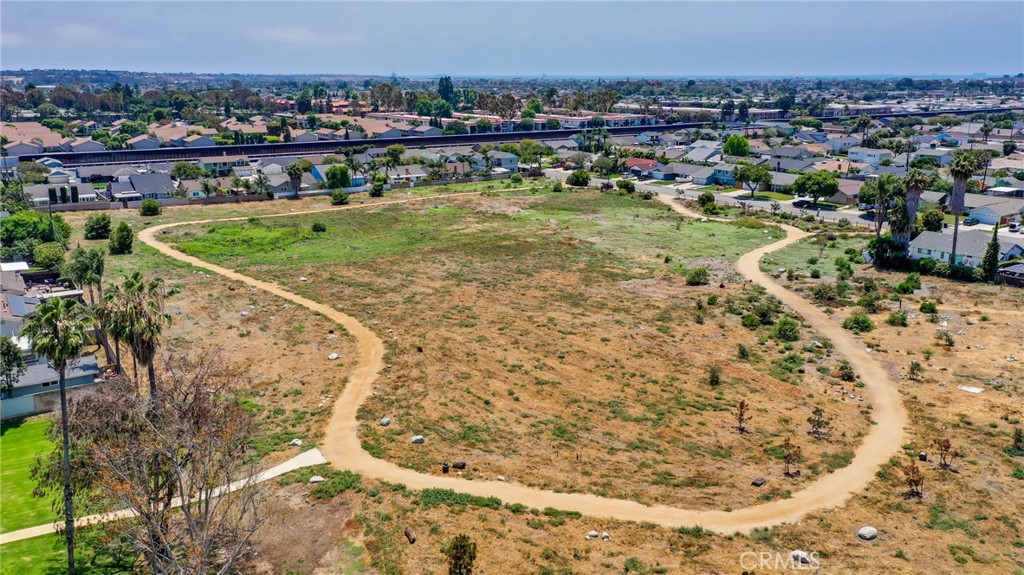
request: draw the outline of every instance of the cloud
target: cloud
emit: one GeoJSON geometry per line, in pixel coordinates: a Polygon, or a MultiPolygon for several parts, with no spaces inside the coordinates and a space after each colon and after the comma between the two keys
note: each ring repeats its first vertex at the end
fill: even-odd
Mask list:
{"type": "Polygon", "coordinates": [[[76,43],[79,42],[105,42],[113,39],[113,35],[111,31],[97,26],[77,23],[55,25],[49,37],[53,40],[76,43]]]}
{"type": "Polygon", "coordinates": [[[360,35],[348,33],[341,33],[327,34],[304,27],[262,27],[249,30],[248,35],[251,40],[302,47],[317,47],[350,45],[359,44],[363,39],[360,35]]]}
{"type": "Polygon", "coordinates": [[[24,46],[28,45],[28,38],[26,35],[10,32],[5,32],[0,35],[0,47],[8,48],[12,48],[24,46]]]}

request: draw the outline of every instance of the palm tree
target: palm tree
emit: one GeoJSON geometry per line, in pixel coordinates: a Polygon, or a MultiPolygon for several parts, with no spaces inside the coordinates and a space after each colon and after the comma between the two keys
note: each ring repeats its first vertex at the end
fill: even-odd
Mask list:
{"type": "Polygon", "coordinates": [[[920,170],[915,169],[910,171],[903,181],[903,185],[905,192],[905,206],[907,229],[902,230],[898,233],[894,230],[893,237],[897,239],[904,247],[909,247],[909,236],[912,231],[916,221],[921,199],[923,192],[931,183],[931,178],[926,174],[920,170]]]}
{"type": "Polygon", "coordinates": [[[302,178],[304,172],[301,166],[297,163],[293,163],[286,168],[286,174],[288,175],[290,184],[293,190],[294,197],[298,197],[301,186],[302,178]]]}
{"type": "Polygon", "coordinates": [[[252,189],[255,193],[260,194],[266,194],[269,183],[268,178],[262,173],[255,176],[252,180],[252,189]]]}
{"type": "Polygon", "coordinates": [[[353,178],[363,172],[364,166],[362,162],[357,158],[355,154],[351,154],[346,157],[344,163],[349,169],[352,174],[353,178]]]}
{"type": "Polygon", "coordinates": [[[954,216],[954,229],[952,245],[949,263],[953,266],[956,262],[956,257],[960,218],[963,212],[967,182],[978,168],[978,158],[971,152],[962,152],[955,157],[950,164],[949,171],[954,180],[949,205],[949,210],[954,216]]]}
{"type": "Polygon", "coordinates": [[[115,365],[118,374],[124,374],[121,358],[121,344],[130,340],[130,330],[128,326],[127,297],[121,285],[114,285],[101,300],[100,304],[97,309],[97,315],[106,334],[113,338],[114,342],[115,365]]]}
{"type": "Polygon", "coordinates": [[[902,184],[900,178],[893,174],[884,174],[875,181],[877,192],[875,218],[875,224],[876,238],[880,236],[882,228],[887,218],[890,204],[894,202],[897,196],[902,190],[902,184]]]}
{"type": "Polygon", "coordinates": [[[52,367],[58,372],[62,441],[63,485],[65,528],[69,575],[75,575],[74,545],[75,537],[73,498],[71,480],[69,427],[67,407],[66,380],[68,368],[74,366],[80,358],[82,348],[88,336],[89,327],[93,320],[88,309],[76,300],[54,297],[43,302],[28,316],[21,333],[31,339],[33,352],[38,356],[45,356],[52,367]]]}
{"type": "MultiPolygon", "coordinates": [[[[94,313],[100,305],[103,295],[102,281],[105,268],[105,258],[103,250],[99,248],[87,249],[78,247],[71,251],[70,259],[63,269],[62,275],[80,288],[88,288],[89,304],[94,313]]],[[[94,326],[94,337],[97,343],[103,347],[108,366],[113,362],[112,351],[106,338],[103,324],[101,322],[94,326]]]]}
{"type": "MultiPolygon", "coordinates": [[[[118,341],[127,342],[136,366],[140,364],[146,367],[149,382],[151,402],[157,406],[159,396],[154,363],[158,342],[164,326],[169,324],[171,320],[170,315],[164,312],[164,301],[171,293],[160,278],[146,280],[140,272],[133,272],[125,277],[121,285],[115,287],[110,297],[104,306],[104,316],[110,320],[111,335],[118,341]]],[[[138,377],[138,368],[134,375],[138,377]]]]}

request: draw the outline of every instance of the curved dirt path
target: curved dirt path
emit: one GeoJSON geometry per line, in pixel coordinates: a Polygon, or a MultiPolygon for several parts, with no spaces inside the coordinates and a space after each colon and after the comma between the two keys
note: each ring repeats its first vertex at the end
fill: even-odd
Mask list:
{"type": "MultiPolygon", "coordinates": [[[[850,466],[815,480],[790,498],[730,511],[712,510],[685,510],[662,505],[648,506],[633,501],[612,499],[589,494],[557,493],[507,482],[466,480],[453,477],[423,474],[371,456],[362,449],[358,436],[357,410],[373,389],[383,365],[384,343],[378,336],[356,319],[333,308],[291,292],[273,283],[259,280],[185,254],[158,240],[158,233],[171,227],[248,219],[237,217],[166,224],[146,229],[139,233],[140,240],[172,258],[260,289],[319,313],[343,326],[356,339],[359,350],[357,366],[335,404],[320,450],[333,465],[371,477],[405,485],[412,489],[445,488],[480,496],[492,496],[538,508],[550,507],[578,511],[588,516],[652,522],[669,527],[696,525],[722,533],[744,532],[756,527],[798,521],[809,512],[842,505],[871,481],[878,466],[885,463],[902,445],[906,415],[895,383],[858,341],[831,321],[829,317],[805,300],[777,284],[759,270],[758,261],[765,254],[782,248],[806,236],[805,232],[789,226],[783,226],[788,236],[784,239],[746,254],[737,263],[738,272],[760,285],[800,314],[815,330],[831,339],[836,349],[856,366],[872,399],[874,424],[857,450],[850,466]]],[[[330,210],[354,209],[432,199],[446,196],[431,196],[356,206],[347,206],[330,210]]],[[[282,217],[329,211],[322,209],[263,216],[259,217],[282,217]]],[[[701,217],[666,198],[665,203],[680,212],[701,217]]]]}

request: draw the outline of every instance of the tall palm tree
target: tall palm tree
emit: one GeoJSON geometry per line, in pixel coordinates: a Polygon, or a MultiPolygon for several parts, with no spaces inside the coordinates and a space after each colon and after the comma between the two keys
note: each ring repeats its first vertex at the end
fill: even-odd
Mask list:
{"type": "MultiPolygon", "coordinates": [[[[89,249],[78,247],[71,252],[69,261],[63,266],[62,275],[77,286],[88,290],[90,306],[94,313],[99,306],[103,297],[103,290],[102,286],[105,267],[105,256],[102,248],[95,248],[89,249]]],[[[94,327],[94,335],[96,342],[103,347],[108,366],[113,362],[112,351],[103,328],[103,323],[99,322],[94,327]]]]}
{"type": "Polygon", "coordinates": [[[130,338],[130,328],[128,327],[127,298],[122,285],[114,285],[102,298],[97,309],[97,315],[107,335],[114,340],[115,365],[118,374],[124,374],[121,358],[122,343],[127,342],[130,338]]]}
{"type": "Polygon", "coordinates": [[[125,277],[121,285],[115,287],[113,294],[106,304],[104,313],[111,319],[112,335],[120,341],[125,341],[128,345],[135,363],[144,366],[147,371],[151,401],[154,406],[158,404],[159,394],[156,378],[154,362],[158,343],[164,327],[170,323],[171,317],[164,310],[164,299],[173,293],[165,287],[162,279],[156,278],[147,281],[140,272],[133,272],[125,277]]]}
{"type": "Polygon", "coordinates": [[[950,164],[949,171],[954,180],[949,205],[949,210],[954,216],[954,230],[952,246],[949,262],[951,266],[956,263],[956,257],[960,218],[963,212],[967,182],[978,168],[978,160],[975,154],[968,152],[962,152],[955,157],[950,164]]]}
{"type": "Polygon", "coordinates": [[[364,171],[364,164],[357,158],[355,154],[351,154],[346,157],[344,163],[349,169],[354,178],[364,171]]]}
{"type": "Polygon", "coordinates": [[[917,213],[919,209],[922,195],[924,190],[931,185],[931,178],[926,174],[920,170],[914,169],[903,180],[903,185],[905,193],[905,197],[906,229],[900,230],[898,234],[896,230],[893,231],[893,237],[899,241],[905,248],[909,247],[910,234],[911,234],[917,219],[917,213]]]}
{"type": "Polygon", "coordinates": [[[33,352],[39,356],[45,356],[50,364],[58,373],[61,420],[65,534],[67,549],[69,575],[75,575],[74,541],[75,537],[73,498],[71,481],[69,427],[67,407],[66,378],[68,369],[76,364],[80,358],[82,348],[88,336],[89,327],[93,320],[88,309],[76,300],[54,297],[42,302],[27,318],[21,334],[31,339],[33,352]]]}
{"type": "Polygon", "coordinates": [[[894,202],[898,194],[902,192],[902,184],[900,178],[893,174],[884,174],[875,181],[877,189],[875,224],[876,237],[879,237],[884,224],[888,217],[889,205],[894,202]]]}
{"type": "Polygon", "coordinates": [[[269,183],[268,177],[261,173],[252,178],[252,189],[255,193],[260,194],[266,194],[269,183]]]}

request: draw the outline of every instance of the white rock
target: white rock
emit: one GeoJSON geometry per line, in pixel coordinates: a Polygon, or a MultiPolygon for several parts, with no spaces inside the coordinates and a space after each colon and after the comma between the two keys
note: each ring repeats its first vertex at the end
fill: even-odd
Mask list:
{"type": "Polygon", "coordinates": [[[599,533],[597,531],[591,530],[593,531],[588,532],[585,537],[587,540],[591,540],[596,539],[599,537],[599,533]]]}
{"type": "Polygon", "coordinates": [[[392,423],[392,419],[387,417],[385,417],[380,419],[379,423],[382,427],[386,427],[392,423]]]}
{"type": "Polygon", "coordinates": [[[868,541],[872,540],[876,538],[878,534],[878,530],[872,526],[865,526],[858,530],[857,535],[860,539],[868,541]]]}
{"type": "Polygon", "coordinates": [[[305,277],[301,277],[300,276],[299,281],[303,282],[307,282],[309,280],[305,277]]]}
{"type": "Polygon", "coordinates": [[[425,437],[421,435],[414,435],[410,440],[411,445],[412,444],[424,444],[425,442],[425,437]]]}
{"type": "Polygon", "coordinates": [[[811,558],[810,554],[805,551],[801,550],[795,550],[791,552],[790,557],[795,562],[803,564],[811,564],[811,558]]]}
{"type": "Polygon", "coordinates": [[[247,311],[243,311],[240,313],[241,317],[247,317],[249,316],[249,312],[247,311]]]}
{"type": "Polygon", "coordinates": [[[339,359],[340,356],[341,355],[336,352],[332,353],[328,356],[329,361],[330,360],[335,360],[339,359]]]}
{"type": "Polygon", "coordinates": [[[610,535],[606,532],[602,532],[601,536],[601,540],[604,541],[609,541],[610,539],[610,535]]]}
{"type": "Polygon", "coordinates": [[[503,476],[500,475],[496,477],[496,480],[499,481],[503,482],[507,479],[503,476]]]}
{"type": "Polygon", "coordinates": [[[314,475],[309,479],[309,483],[318,483],[323,481],[326,479],[323,477],[318,475],[314,475]]]}
{"type": "Polygon", "coordinates": [[[301,439],[295,438],[290,443],[290,445],[297,446],[301,446],[303,443],[301,439]]]}

